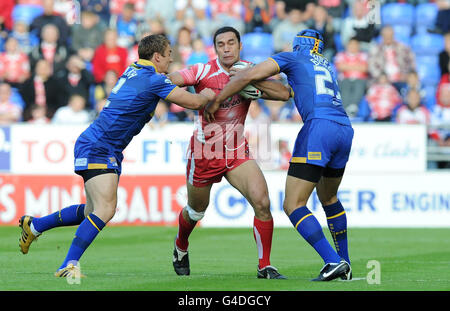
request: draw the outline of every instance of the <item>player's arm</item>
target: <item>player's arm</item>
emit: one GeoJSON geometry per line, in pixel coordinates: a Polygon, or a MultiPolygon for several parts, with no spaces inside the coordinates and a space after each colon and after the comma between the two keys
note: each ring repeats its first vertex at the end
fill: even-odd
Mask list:
{"type": "Polygon", "coordinates": [[[210,101],[214,99],[215,93],[210,89],[205,89],[200,92],[200,94],[194,94],[187,91],[178,87],[176,87],[165,99],[187,109],[197,110],[201,109],[210,101]]]}
{"type": "Polygon", "coordinates": [[[182,75],[177,71],[172,73],[171,73],[167,75],[168,77],[172,82],[174,84],[180,87],[186,86],[185,85],[185,81],[182,75]]]}
{"type": "Polygon", "coordinates": [[[214,101],[210,102],[206,107],[204,112],[204,116],[207,122],[215,121],[214,114],[219,108],[221,103],[234,94],[236,94],[253,81],[257,81],[265,79],[279,72],[279,68],[277,63],[270,59],[265,61],[256,65],[256,66],[237,72],[234,76],[227,84],[221,92],[215,97],[214,101]]]}
{"type": "Polygon", "coordinates": [[[257,81],[252,83],[253,87],[254,86],[263,92],[262,97],[263,99],[276,100],[284,101],[288,101],[290,97],[290,88],[287,87],[280,82],[279,81],[269,80],[263,80],[261,81],[257,81]]]}
{"type": "Polygon", "coordinates": [[[168,77],[172,82],[174,84],[180,87],[189,86],[194,86],[198,84],[199,82],[198,78],[205,68],[206,67],[200,64],[196,64],[175,72],[169,73],[168,77]]]}

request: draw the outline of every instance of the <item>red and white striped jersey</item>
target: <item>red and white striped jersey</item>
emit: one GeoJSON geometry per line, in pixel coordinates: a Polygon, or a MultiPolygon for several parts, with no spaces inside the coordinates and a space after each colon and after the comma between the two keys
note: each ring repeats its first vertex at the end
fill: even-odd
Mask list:
{"type": "MultiPolygon", "coordinates": [[[[224,144],[228,147],[234,146],[233,148],[239,147],[239,143],[243,141],[244,135],[243,129],[248,110],[251,100],[236,94],[231,97],[221,104],[219,109],[215,114],[215,121],[211,123],[207,123],[203,118],[203,109],[199,111],[199,115],[194,132],[194,136],[199,141],[203,143],[213,144],[222,138],[224,144]],[[219,125],[223,135],[219,135],[216,130],[219,125]],[[237,137],[232,133],[238,133],[237,142],[232,140],[237,137]]],[[[178,72],[183,76],[185,86],[194,86],[196,92],[198,93],[206,88],[210,88],[218,95],[230,79],[228,72],[224,70],[217,58],[205,64],[199,63],[178,72]]]]}
{"type": "Polygon", "coordinates": [[[392,115],[392,111],[397,104],[401,102],[401,98],[397,90],[390,84],[373,84],[369,89],[366,96],[368,102],[371,110],[371,115],[373,119],[383,119],[388,117],[392,115]]]}
{"type": "Polygon", "coordinates": [[[24,79],[28,78],[30,71],[30,65],[28,56],[24,53],[20,52],[20,53],[11,54],[4,52],[0,54],[0,78],[12,83],[22,83],[24,79]]]}

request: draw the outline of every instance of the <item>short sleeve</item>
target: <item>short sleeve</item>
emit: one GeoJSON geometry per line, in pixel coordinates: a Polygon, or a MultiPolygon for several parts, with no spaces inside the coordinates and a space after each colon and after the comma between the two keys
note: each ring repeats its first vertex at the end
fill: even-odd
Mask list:
{"type": "Polygon", "coordinates": [[[153,79],[151,87],[152,87],[152,92],[162,99],[166,99],[170,94],[177,87],[176,85],[172,83],[170,79],[164,75],[160,74],[156,74],[153,79]]]}
{"type": "Polygon", "coordinates": [[[293,62],[291,62],[290,57],[291,54],[288,52],[283,52],[276,54],[269,58],[270,59],[274,61],[278,66],[279,70],[279,72],[286,72],[284,71],[288,70],[288,65],[293,62]]]}
{"type": "Polygon", "coordinates": [[[201,76],[205,66],[205,65],[200,63],[191,66],[182,70],[178,71],[181,76],[183,77],[185,87],[186,86],[193,86],[199,83],[200,77],[201,76]]]}

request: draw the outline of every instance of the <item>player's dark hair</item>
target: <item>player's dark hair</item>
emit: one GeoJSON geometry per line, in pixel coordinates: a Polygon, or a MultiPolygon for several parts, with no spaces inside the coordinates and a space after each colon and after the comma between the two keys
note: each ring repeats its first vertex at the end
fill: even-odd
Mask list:
{"type": "Polygon", "coordinates": [[[126,9],[133,10],[134,12],[135,8],[135,5],[132,3],[128,2],[124,4],[123,8],[126,9]]]}
{"type": "Polygon", "coordinates": [[[164,55],[165,50],[170,43],[170,41],[164,35],[156,34],[154,35],[150,35],[145,37],[140,40],[138,47],[138,54],[140,59],[150,60],[156,52],[162,55],[164,55]]]}
{"type": "Polygon", "coordinates": [[[221,34],[224,33],[229,32],[233,32],[236,36],[239,44],[241,40],[240,34],[236,29],[230,26],[226,26],[218,29],[215,33],[213,39],[214,47],[216,44],[216,37],[221,34]]]}

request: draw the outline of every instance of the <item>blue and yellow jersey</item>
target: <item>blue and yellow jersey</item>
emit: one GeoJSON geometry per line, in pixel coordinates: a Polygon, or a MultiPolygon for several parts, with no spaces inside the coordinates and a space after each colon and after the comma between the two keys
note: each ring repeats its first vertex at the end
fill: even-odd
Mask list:
{"type": "Polygon", "coordinates": [[[294,98],[295,104],[302,118],[303,122],[316,118],[332,120],[338,123],[346,125],[350,125],[350,121],[343,107],[336,76],[333,69],[327,59],[316,53],[305,53],[298,50],[293,52],[282,52],[277,54],[270,58],[277,64],[279,71],[286,74],[290,85],[294,93],[294,98]]]}
{"type": "Polygon", "coordinates": [[[139,60],[128,67],[120,77],[107,100],[106,105],[98,117],[79,137],[75,146],[75,171],[88,169],[111,168],[120,169],[123,158],[123,151],[135,135],[139,133],[145,125],[153,117],[156,106],[160,99],[166,99],[176,87],[165,75],[158,73],[153,63],[147,60],[139,60]]]}

